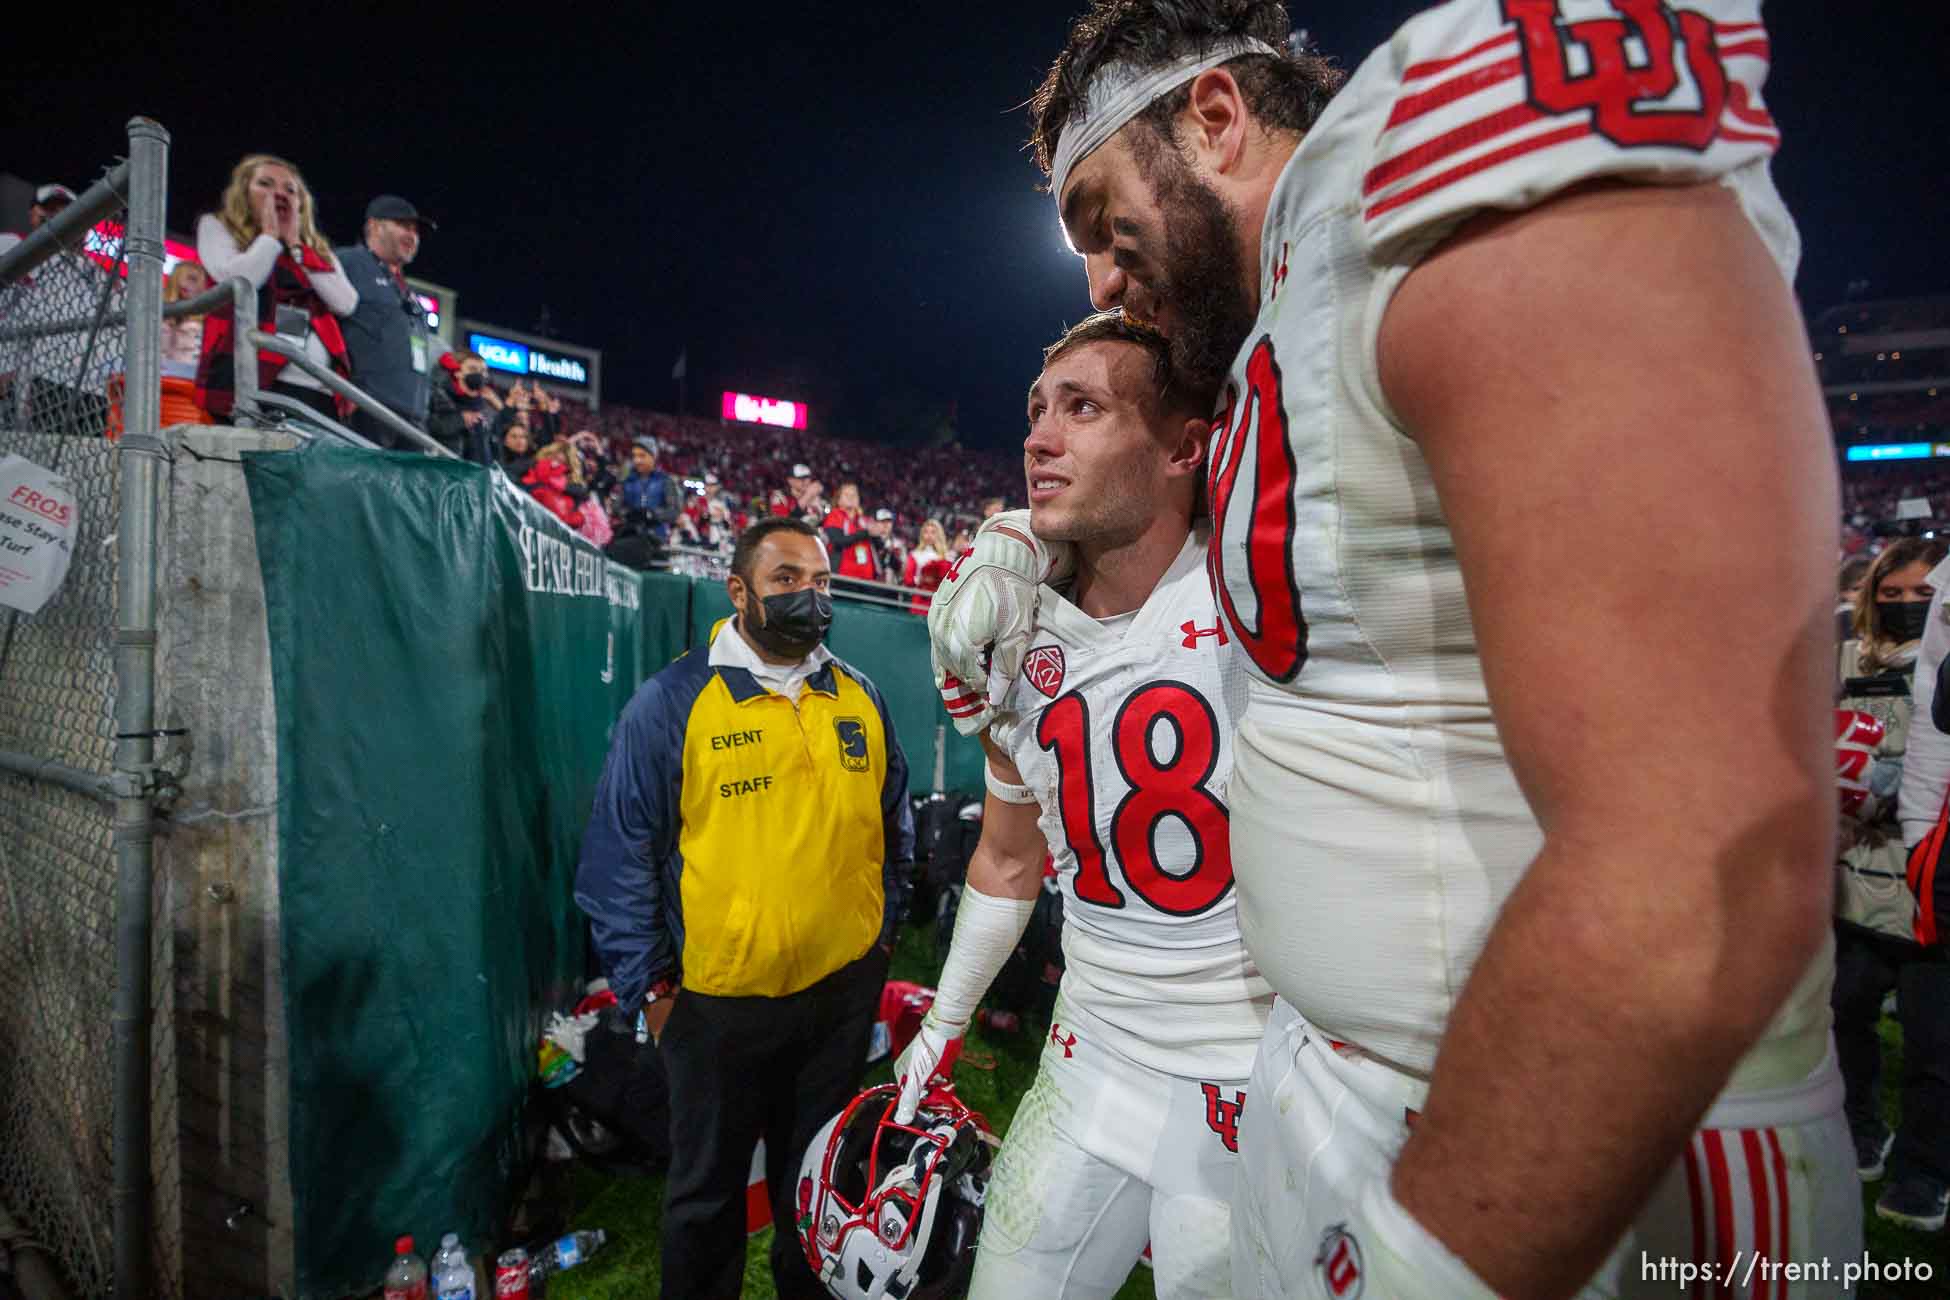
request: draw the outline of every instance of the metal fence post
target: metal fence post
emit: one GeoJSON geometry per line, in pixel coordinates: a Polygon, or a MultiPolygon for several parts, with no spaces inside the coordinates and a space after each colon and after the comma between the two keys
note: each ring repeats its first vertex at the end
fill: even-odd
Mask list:
{"type": "Polygon", "coordinates": [[[130,184],[126,253],[128,263],[125,425],[120,447],[115,726],[116,984],[113,1018],[114,1072],[113,1088],[114,1272],[117,1300],[150,1300],[153,1284],[150,1039],[153,848],[152,829],[159,494],[163,448],[159,430],[162,268],[169,134],[155,121],[139,117],[129,120],[130,184]]]}
{"type": "Polygon", "coordinates": [[[249,334],[257,324],[257,298],[248,281],[240,276],[225,281],[231,296],[233,320],[233,422],[262,427],[265,421],[258,399],[258,352],[249,334]]]}

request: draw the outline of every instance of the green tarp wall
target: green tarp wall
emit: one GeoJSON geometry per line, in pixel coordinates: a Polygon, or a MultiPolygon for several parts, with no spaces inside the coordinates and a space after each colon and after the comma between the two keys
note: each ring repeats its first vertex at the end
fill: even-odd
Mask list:
{"type": "MultiPolygon", "coordinates": [[[[245,455],[266,596],[278,720],[280,898],[290,1077],[290,1155],[298,1295],[325,1299],[376,1289],[396,1236],[412,1232],[425,1254],[449,1230],[483,1250],[511,1202],[519,1156],[518,1121],[546,1014],[574,1003],[585,964],[585,927],[571,897],[578,842],[615,718],[639,684],[731,611],[722,584],[629,570],[609,563],[502,476],[467,463],[315,445],[300,451],[245,455]]],[[[931,785],[937,707],[921,618],[841,602],[829,644],[878,683],[891,708],[917,793],[931,785]]],[[[981,790],[981,752],[948,730],[947,788],[981,790]]]]}

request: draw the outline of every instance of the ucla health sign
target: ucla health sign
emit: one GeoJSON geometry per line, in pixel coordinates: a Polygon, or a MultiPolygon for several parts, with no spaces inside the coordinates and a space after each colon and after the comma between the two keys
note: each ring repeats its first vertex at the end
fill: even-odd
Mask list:
{"type": "Polygon", "coordinates": [[[600,395],[600,351],[487,326],[471,321],[463,323],[466,346],[480,355],[492,370],[536,380],[597,403],[600,395]]]}

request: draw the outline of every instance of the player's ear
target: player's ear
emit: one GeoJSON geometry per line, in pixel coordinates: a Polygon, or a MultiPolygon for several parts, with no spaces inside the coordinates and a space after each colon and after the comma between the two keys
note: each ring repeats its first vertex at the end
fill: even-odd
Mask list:
{"type": "Polygon", "coordinates": [[[1177,442],[1170,454],[1168,463],[1175,474],[1197,475],[1202,473],[1213,427],[1212,421],[1208,418],[1192,417],[1184,420],[1179,424],[1177,442]]]}
{"type": "Polygon", "coordinates": [[[1234,170],[1243,156],[1247,138],[1250,115],[1243,93],[1231,72],[1221,66],[1201,73],[1190,82],[1186,108],[1180,113],[1178,138],[1191,150],[1195,161],[1203,161],[1207,169],[1216,173],[1228,173],[1234,170]]]}
{"type": "Polygon", "coordinates": [[[736,611],[742,614],[745,610],[745,604],[747,597],[747,589],[744,579],[736,573],[727,574],[726,583],[727,591],[736,611]]]}

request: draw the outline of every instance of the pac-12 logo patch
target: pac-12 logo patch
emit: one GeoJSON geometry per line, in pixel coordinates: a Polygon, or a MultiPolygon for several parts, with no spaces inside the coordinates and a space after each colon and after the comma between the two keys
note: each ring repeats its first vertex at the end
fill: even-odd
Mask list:
{"type": "Polygon", "coordinates": [[[1024,677],[1045,697],[1053,699],[1059,694],[1065,675],[1065,661],[1062,647],[1053,645],[1044,645],[1032,649],[1025,658],[1023,665],[1024,677]]]}
{"type": "Polygon", "coordinates": [[[858,718],[842,717],[834,720],[839,743],[841,767],[846,771],[865,772],[869,766],[869,755],[866,732],[862,721],[858,718]]]}
{"type": "Polygon", "coordinates": [[[1315,1259],[1315,1270],[1325,1294],[1337,1300],[1358,1300],[1364,1289],[1363,1260],[1358,1242],[1346,1229],[1345,1222],[1330,1226],[1323,1235],[1315,1259]]]}

